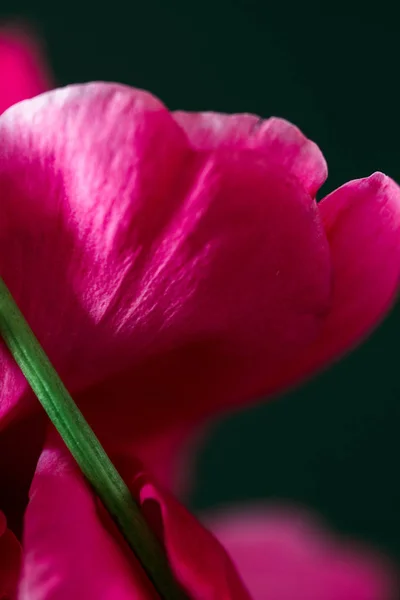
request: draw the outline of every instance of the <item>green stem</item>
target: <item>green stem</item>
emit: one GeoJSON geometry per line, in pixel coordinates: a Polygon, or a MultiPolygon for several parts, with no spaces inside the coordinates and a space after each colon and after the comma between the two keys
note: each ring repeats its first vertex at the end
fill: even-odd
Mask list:
{"type": "Polygon", "coordinates": [[[23,316],[2,279],[0,277],[0,333],[14,358],[40,402],[82,471],[109,512],[114,518],[126,540],[138,558],[161,597],[167,600],[181,600],[185,597],[175,581],[172,574],[162,547],[149,528],[128,488],[110,460],[94,433],[69,394],[23,316]]]}

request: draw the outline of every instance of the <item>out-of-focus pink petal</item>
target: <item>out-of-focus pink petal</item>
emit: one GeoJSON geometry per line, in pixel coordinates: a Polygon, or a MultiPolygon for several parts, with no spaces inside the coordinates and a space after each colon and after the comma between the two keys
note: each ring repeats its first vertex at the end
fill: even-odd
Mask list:
{"type": "Polygon", "coordinates": [[[32,38],[22,31],[17,29],[0,28],[0,114],[14,104],[42,93],[51,88],[50,77],[37,43],[32,38]]]}
{"type": "MultiPolygon", "coordinates": [[[[20,599],[52,600],[97,598],[111,600],[149,600],[157,597],[136,560],[108,516],[93,495],[68,453],[55,436],[41,457],[32,487],[30,503],[27,510],[24,540],[24,560],[20,591],[20,599]]],[[[209,533],[176,501],[154,485],[144,472],[130,464],[127,471],[133,490],[145,516],[164,545],[174,574],[192,600],[230,599],[247,600],[248,596],[226,553],[214,537],[209,533]]]]}
{"type": "MultiPolygon", "coordinates": [[[[244,385],[248,393],[255,383],[248,377],[254,361],[263,358],[262,373],[266,380],[283,360],[294,359],[318,333],[320,324],[329,307],[331,274],[328,248],[315,203],[295,177],[269,159],[262,149],[232,148],[195,152],[183,131],[160,102],[148,94],[117,85],[93,84],[58,90],[11,108],[0,120],[0,190],[3,201],[0,208],[0,271],[19,305],[70,390],[83,406],[88,386],[105,386],[111,395],[103,394],[106,427],[112,411],[124,417],[127,429],[133,423],[166,428],[178,419],[192,420],[243,399],[236,397],[236,388],[244,385]]],[[[26,388],[23,379],[4,353],[0,356],[5,372],[1,393],[1,413],[10,415],[26,388]]]]}
{"type": "Polygon", "coordinates": [[[209,150],[225,147],[237,150],[238,148],[259,149],[271,165],[278,165],[297,178],[313,197],[327,178],[327,167],[326,162],[320,150],[316,144],[305,137],[299,129],[284,119],[274,118],[263,120],[252,114],[238,114],[230,115],[212,112],[192,113],[178,111],[173,113],[176,120],[184,129],[194,147],[198,149],[209,150]]]}
{"type": "Polygon", "coordinates": [[[393,600],[397,597],[394,573],[384,559],[352,544],[332,537],[308,517],[290,512],[268,511],[267,509],[253,506],[241,511],[222,513],[206,521],[208,525],[228,551],[254,600],[359,600],[393,600]]]}
{"type": "Polygon", "coordinates": [[[389,310],[397,295],[400,273],[400,187],[384,174],[377,173],[368,178],[349,182],[329,195],[318,205],[331,251],[333,274],[333,291],[332,306],[315,342],[299,356],[296,362],[283,368],[277,375],[275,388],[281,387],[313,372],[352,347],[370,332],[389,310]]]}
{"type": "Polygon", "coordinates": [[[21,564],[21,547],[19,542],[11,530],[7,528],[7,522],[4,514],[0,511],[0,598],[14,600],[16,596],[21,564]]]}

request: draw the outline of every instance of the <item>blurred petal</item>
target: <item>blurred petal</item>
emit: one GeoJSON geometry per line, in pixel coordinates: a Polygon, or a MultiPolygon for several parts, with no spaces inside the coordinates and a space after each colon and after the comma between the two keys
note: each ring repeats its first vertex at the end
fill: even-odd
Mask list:
{"type": "Polygon", "coordinates": [[[254,600],[266,600],[270,598],[274,600],[393,600],[397,597],[393,573],[384,560],[347,542],[335,539],[326,532],[308,517],[290,512],[273,511],[253,506],[241,511],[221,513],[207,520],[207,524],[228,551],[254,600]]]}
{"type": "MultiPolygon", "coordinates": [[[[149,600],[157,598],[135,557],[128,548],[108,516],[93,495],[68,453],[55,436],[41,457],[32,487],[31,500],[27,510],[24,543],[24,561],[20,593],[20,599],[50,600],[99,598],[108,600],[137,599],[149,600]]],[[[248,596],[223,548],[182,506],[155,486],[143,471],[129,463],[129,478],[145,517],[164,545],[175,576],[192,600],[233,599],[246,600],[248,596]]]]}
{"type": "Polygon", "coordinates": [[[42,93],[51,87],[50,78],[44,60],[34,39],[26,34],[22,30],[14,29],[0,28],[0,114],[14,104],[42,93]]]}
{"type": "Polygon", "coordinates": [[[254,115],[246,114],[238,114],[230,115],[212,112],[192,113],[178,111],[173,114],[178,123],[183,127],[194,147],[198,149],[207,150],[225,147],[235,149],[242,148],[259,149],[270,164],[277,164],[300,181],[308,193],[313,197],[327,178],[327,166],[324,157],[316,144],[305,137],[299,129],[284,119],[274,118],[263,120],[254,115]]]}

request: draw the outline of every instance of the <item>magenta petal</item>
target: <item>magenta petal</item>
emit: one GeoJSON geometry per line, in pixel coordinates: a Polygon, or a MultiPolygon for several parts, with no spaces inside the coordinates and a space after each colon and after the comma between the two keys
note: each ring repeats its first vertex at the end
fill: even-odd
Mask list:
{"type": "Polygon", "coordinates": [[[158,488],[150,481],[143,480],[138,482],[141,487],[139,497],[142,508],[149,522],[162,538],[169,561],[176,579],[184,589],[191,600],[213,600],[217,598],[223,600],[250,600],[247,592],[230,559],[223,548],[211,534],[199,524],[197,520],[182,506],[173,498],[158,488]]]}
{"type": "Polygon", "coordinates": [[[394,573],[384,560],[356,546],[334,538],[316,524],[308,517],[290,512],[269,511],[258,506],[240,511],[217,515],[206,522],[227,550],[236,566],[254,600],[265,600],[270,598],[274,600],[393,600],[397,597],[394,573]]]}
{"type": "Polygon", "coordinates": [[[35,96],[51,88],[50,78],[39,50],[32,37],[17,29],[2,28],[0,32],[0,114],[15,103],[35,96]]]}
{"type": "MultiPolygon", "coordinates": [[[[27,510],[24,539],[24,560],[20,588],[21,597],[39,600],[90,600],[155,600],[156,596],[140,566],[100,504],[94,497],[83,477],[57,436],[53,436],[42,455],[32,486],[30,503],[27,510]]],[[[248,600],[248,596],[231,562],[221,545],[175,500],[156,486],[145,473],[130,463],[128,480],[149,524],[164,544],[173,572],[192,600],[248,600]]]]}
{"type": "MultiPolygon", "coordinates": [[[[144,92],[110,84],[92,84],[57,90],[12,108],[0,118],[0,192],[3,199],[0,214],[0,271],[25,315],[73,395],[103,381],[124,379],[126,385],[119,410],[128,424],[150,411],[166,429],[177,417],[195,420],[220,408],[246,401],[261,376],[267,381],[282,360],[295,360],[298,353],[318,335],[320,324],[329,307],[331,274],[328,248],[315,202],[284,166],[272,162],[263,149],[231,148],[195,152],[182,130],[160,102],[144,92]]],[[[24,382],[5,354],[0,356],[8,382],[1,390],[1,411],[4,416],[20,403],[24,382]]],[[[107,400],[108,414],[117,408],[107,400]]],[[[83,406],[85,393],[78,396],[83,406]]]]}
{"type": "Polygon", "coordinates": [[[305,375],[312,374],[315,370],[354,346],[376,326],[389,310],[397,295],[400,274],[400,187],[382,173],[377,173],[368,178],[349,182],[329,195],[318,204],[331,252],[333,272],[333,290],[332,307],[315,342],[299,358],[296,364],[286,370],[276,387],[305,375]]]}
{"type": "Polygon", "coordinates": [[[27,509],[25,519],[23,567],[20,584],[20,598],[33,598],[37,600],[98,600],[154,600],[158,597],[153,592],[140,566],[133,557],[127,557],[124,543],[119,544],[102,524],[97,503],[87,484],[66,451],[61,452],[56,448],[50,447],[43,452],[32,486],[30,503],[27,509]]]}
{"type": "Polygon", "coordinates": [[[278,165],[298,179],[309,193],[313,196],[324,182],[327,176],[327,166],[324,157],[316,144],[305,137],[299,129],[284,119],[274,118],[263,120],[254,115],[246,114],[238,114],[230,115],[210,112],[192,113],[178,111],[173,113],[176,120],[184,129],[194,147],[198,149],[207,150],[224,147],[234,149],[243,148],[260,150],[269,163],[278,165]]]}
{"type": "MultiPolygon", "coordinates": [[[[0,153],[1,223],[0,227],[1,273],[30,324],[72,392],[128,365],[142,353],[139,328],[147,319],[145,311],[140,311],[140,283],[153,250],[153,244],[175,199],[172,188],[187,152],[186,138],[161,104],[149,95],[119,86],[97,84],[53,92],[15,106],[0,118],[2,143],[0,153]],[[138,341],[131,339],[135,323],[138,330],[138,341]],[[137,293],[138,310],[134,311],[132,300],[137,293]]],[[[1,383],[1,414],[8,414],[26,389],[23,379],[8,355],[1,351],[0,361],[5,375],[1,383]]]]}
{"type": "Polygon", "coordinates": [[[142,509],[148,520],[163,541],[167,555],[176,579],[184,589],[191,600],[251,600],[229,557],[223,548],[210,532],[203,528],[193,516],[171,496],[156,486],[144,476],[136,482],[135,488],[141,487],[138,496],[142,509]]]}
{"type": "Polygon", "coordinates": [[[392,304],[397,294],[400,274],[400,188],[395,182],[381,173],[376,173],[367,179],[350,182],[332,193],[318,205],[331,251],[334,277],[333,308],[321,334],[321,358],[327,359],[341,352],[367,333],[385,314],[392,304]]]}

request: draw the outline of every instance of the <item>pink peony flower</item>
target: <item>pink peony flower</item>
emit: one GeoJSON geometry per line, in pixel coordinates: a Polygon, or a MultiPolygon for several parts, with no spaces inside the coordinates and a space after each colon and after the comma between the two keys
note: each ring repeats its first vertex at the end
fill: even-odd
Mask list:
{"type": "MultiPolygon", "coordinates": [[[[386,312],[396,292],[400,268],[399,253],[400,202],[398,185],[380,173],[347,184],[316,205],[314,194],[326,175],[326,164],[318,148],[290,124],[275,118],[261,122],[249,116],[171,114],[150,94],[118,85],[97,83],[57,90],[11,107],[0,119],[0,187],[2,202],[0,271],[22,311],[72,394],[106,447],[143,458],[153,451],[153,439],[164,439],[161,472],[166,473],[168,460],[183,433],[209,416],[289,385],[356,343],[386,312]]],[[[0,415],[3,426],[40,409],[20,371],[6,352],[0,354],[3,375],[0,391],[0,415]]]]}
{"type": "MultiPolygon", "coordinates": [[[[354,345],[383,317],[395,296],[399,274],[400,194],[396,184],[380,173],[345,185],[317,205],[314,195],[326,176],[326,164],[319,150],[294,127],[281,119],[260,120],[254,116],[171,113],[150,94],[118,85],[97,83],[57,90],[11,107],[0,118],[0,245],[0,273],[52,361],[106,449],[132,488],[152,526],[163,541],[176,578],[192,598],[246,598],[248,593],[219,543],[158,485],[170,480],[177,451],[193,428],[218,413],[289,386],[354,345]],[[141,462],[152,475],[148,478],[138,466],[141,462]]],[[[18,533],[37,459],[41,454],[26,515],[19,598],[151,598],[153,593],[135,560],[56,438],[51,438],[44,447],[46,420],[22,374],[4,347],[0,351],[0,457],[1,505],[13,532],[18,533]]],[[[3,106],[41,91],[47,79],[17,77],[17,67],[11,68],[16,77],[3,106]]],[[[11,553],[16,539],[4,528],[2,539],[14,560],[4,573],[9,578],[19,570],[19,553],[11,553]]]]}

